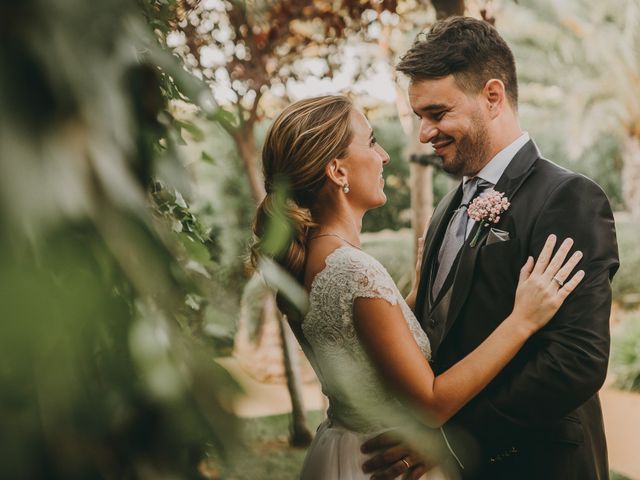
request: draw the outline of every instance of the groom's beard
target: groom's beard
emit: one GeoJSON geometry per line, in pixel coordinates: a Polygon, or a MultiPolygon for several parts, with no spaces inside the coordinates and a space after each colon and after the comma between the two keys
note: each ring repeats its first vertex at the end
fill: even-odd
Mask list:
{"type": "Polygon", "coordinates": [[[457,147],[454,157],[451,162],[443,162],[443,169],[448,173],[458,176],[473,176],[477,174],[487,162],[489,158],[490,145],[488,135],[487,128],[482,118],[478,115],[472,115],[472,124],[477,126],[461,138],[457,143],[457,147]]]}

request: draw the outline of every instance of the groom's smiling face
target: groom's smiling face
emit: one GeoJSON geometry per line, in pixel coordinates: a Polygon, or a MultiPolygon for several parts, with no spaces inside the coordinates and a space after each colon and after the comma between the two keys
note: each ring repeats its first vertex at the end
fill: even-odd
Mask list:
{"type": "Polygon", "coordinates": [[[437,79],[420,80],[412,82],[409,88],[409,99],[413,110],[420,120],[419,140],[423,143],[431,143],[437,155],[442,158],[444,170],[455,175],[475,176],[489,160],[490,148],[490,141],[488,127],[488,118],[483,108],[484,103],[481,96],[464,92],[456,83],[452,75],[437,79]]]}

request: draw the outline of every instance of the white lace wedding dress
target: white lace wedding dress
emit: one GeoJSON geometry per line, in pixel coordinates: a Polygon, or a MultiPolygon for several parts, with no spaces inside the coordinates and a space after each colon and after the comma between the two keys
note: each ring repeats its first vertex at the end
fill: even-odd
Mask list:
{"type": "MultiPolygon", "coordinates": [[[[426,357],[430,356],[429,340],[389,274],[376,259],[356,248],[345,246],[335,250],[325,260],[326,266],[313,280],[309,294],[310,308],[303,320],[302,329],[307,343],[305,352],[319,379],[324,393],[329,399],[328,417],[319,428],[307,454],[301,475],[301,480],[364,480],[371,476],[362,472],[361,466],[368,457],[360,452],[360,446],[367,439],[393,426],[403,408],[382,382],[359,340],[353,323],[353,302],[358,297],[381,298],[394,305],[399,305],[416,342],[426,357]]],[[[429,474],[427,478],[443,478],[438,474],[429,474]]]]}

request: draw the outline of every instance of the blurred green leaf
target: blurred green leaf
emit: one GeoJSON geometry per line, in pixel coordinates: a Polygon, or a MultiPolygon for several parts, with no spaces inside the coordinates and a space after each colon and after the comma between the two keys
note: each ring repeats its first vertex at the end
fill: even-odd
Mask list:
{"type": "Polygon", "coordinates": [[[203,150],[201,157],[202,160],[208,163],[214,164],[215,160],[211,155],[204,151],[203,150]]]}
{"type": "Polygon", "coordinates": [[[293,230],[290,220],[286,212],[289,207],[287,203],[287,195],[288,187],[285,181],[276,181],[272,195],[272,202],[270,210],[270,215],[260,247],[262,253],[269,257],[276,258],[280,256],[289,245],[293,230]]]}
{"type": "Polygon", "coordinates": [[[199,142],[203,140],[204,136],[202,129],[201,129],[193,123],[185,121],[177,121],[176,119],[175,125],[179,128],[188,132],[191,136],[194,141],[199,142]]]}
{"type": "Polygon", "coordinates": [[[267,283],[273,290],[277,291],[287,299],[303,316],[307,312],[309,307],[308,296],[305,290],[294,278],[275,262],[267,258],[261,258],[259,265],[259,270],[267,283]]]}

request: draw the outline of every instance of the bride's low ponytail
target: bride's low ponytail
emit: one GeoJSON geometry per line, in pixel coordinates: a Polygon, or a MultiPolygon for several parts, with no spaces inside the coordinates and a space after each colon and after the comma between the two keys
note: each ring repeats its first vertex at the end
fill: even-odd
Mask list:
{"type": "Polygon", "coordinates": [[[283,194],[279,192],[268,192],[258,207],[255,220],[253,225],[254,241],[251,247],[251,264],[256,269],[260,255],[267,255],[271,257],[297,279],[301,280],[303,274],[306,257],[306,243],[309,230],[315,226],[310,210],[299,205],[291,198],[286,198],[279,202],[278,196],[283,194]],[[288,238],[281,245],[265,246],[265,241],[274,241],[266,236],[269,225],[279,225],[286,233],[288,230],[288,238]]]}
{"type": "Polygon", "coordinates": [[[254,237],[250,259],[251,264],[255,269],[261,256],[270,256],[302,284],[306,260],[306,249],[309,231],[316,226],[312,212],[316,209],[320,194],[326,179],[325,168],[332,159],[344,157],[352,137],[350,115],[354,107],[348,98],[341,96],[322,96],[298,101],[286,108],[275,120],[267,133],[262,154],[263,170],[267,194],[258,207],[253,228],[254,237]]]}

